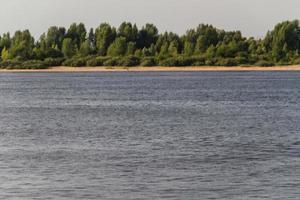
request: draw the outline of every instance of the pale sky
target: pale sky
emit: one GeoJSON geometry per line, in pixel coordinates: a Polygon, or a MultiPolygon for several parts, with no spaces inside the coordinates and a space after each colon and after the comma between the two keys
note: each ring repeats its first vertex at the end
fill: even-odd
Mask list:
{"type": "Polygon", "coordinates": [[[98,26],[101,22],[107,22],[117,27],[122,21],[129,21],[140,26],[148,22],[156,24],[160,31],[172,31],[180,34],[184,33],[186,29],[195,27],[200,23],[209,23],[226,30],[241,30],[245,36],[263,37],[268,30],[273,28],[275,24],[284,20],[300,19],[300,0],[201,0],[0,0],[0,33],[9,31],[13,32],[18,29],[29,29],[36,37],[47,30],[49,26],[55,25],[68,27],[73,22],[82,22],[86,24],[87,28],[98,26]]]}

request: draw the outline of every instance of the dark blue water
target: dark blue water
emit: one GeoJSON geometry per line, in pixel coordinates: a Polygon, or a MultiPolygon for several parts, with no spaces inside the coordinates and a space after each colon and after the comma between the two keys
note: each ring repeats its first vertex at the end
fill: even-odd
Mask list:
{"type": "Polygon", "coordinates": [[[135,73],[0,73],[0,199],[40,199],[44,200],[51,199],[111,199],[133,200],[142,199],[149,200],[158,199],[187,200],[210,199],[238,200],[245,199],[289,199],[298,200],[300,196],[300,72],[154,72],[135,73]]]}

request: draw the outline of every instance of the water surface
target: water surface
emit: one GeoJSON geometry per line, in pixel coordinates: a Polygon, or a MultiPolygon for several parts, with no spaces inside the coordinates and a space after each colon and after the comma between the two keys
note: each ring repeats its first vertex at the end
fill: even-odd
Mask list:
{"type": "Polygon", "coordinates": [[[227,199],[236,200],[247,199],[299,199],[300,195],[300,72],[152,72],[120,73],[0,73],[0,199],[69,199],[108,199],[137,200],[170,199],[174,200],[227,199]]]}

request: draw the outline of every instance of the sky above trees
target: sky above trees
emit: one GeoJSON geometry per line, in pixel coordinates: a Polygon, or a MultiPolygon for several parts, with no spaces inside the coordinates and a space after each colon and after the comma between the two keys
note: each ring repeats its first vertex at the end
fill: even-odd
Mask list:
{"type": "Polygon", "coordinates": [[[117,27],[122,21],[129,21],[135,23],[140,26],[148,22],[156,24],[160,31],[171,31],[181,34],[189,28],[195,27],[200,23],[206,23],[213,24],[221,29],[232,30],[241,30],[245,36],[263,37],[267,31],[273,28],[276,23],[285,20],[300,19],[300,14],[299,10],[300,4],[300,0],[286,0],[288,1],[277,0],[177,0],[78,0],[0,0],[1,4],[0,9],[0,32],[3,33],[8,31],[13,32],[20,29],[30,29],[33,34],[37,37],[51,25],[68,26],[73,22],[81,22],[85,23],[87,27],[96,27],[102,22],[107,22],[117,27]]]}

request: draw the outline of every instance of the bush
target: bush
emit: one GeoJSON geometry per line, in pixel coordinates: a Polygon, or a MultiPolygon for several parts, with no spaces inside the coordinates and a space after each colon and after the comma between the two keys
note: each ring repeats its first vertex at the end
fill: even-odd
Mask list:
{"type": "Polygon", "coordinates": [[[26,70],[27,68],[32,69],[45,69],[49,67],[46,65],[45,64],[43,61],[38,60],[34,60],[32,61],[27,61],[22,64],[24,68],[25,66],[26,70]]]}
{"type": "Polygon", "coordinates": [[[206,58],[203,56],[193,56],[192,59],[192,64],[190,65],[195,66],[205,66],[206,64],[206,58]]]}
{"type": "Polygon", "coordinates": [[[195,62],[193,58],[191,57],[179,56],[177,57],[173,57],[167,58],[163,60],[161,60],[159,64],[163,66],[189,66],[193,65],[194,61],[195,62]]]}
{"type": "Polygon", "coordinates": [[[73,58],[65,60],[63,63],[64,67],[65,66],[80,67],[88,65],[87,64],[87,60],[91,58],[87,57],[73,57],[73,58]]]}
{"type": "Polygon", "coordinates": [[[295,65],[300,65],[300,58],[298,58],[294,60],[293,63],[295,65]]]}
{"type": "Polygon", "coordinates": [[[217,60],[214,58],[210,58],[205,60],[205,65],[208,66],[215,66],[217,64],[217,60]]]}
{"type": "Polygon", "coordinates": [[[76,58],[78,59],[74,59],[70,66],[75,67],[79,67],[86,66],[86,59],[82,58],[76,58]]]}
{"type": "Polygon", "coordinates": [[[250,55],[248,58],[248,63],[246,64],[255,65],[255,63],[256,63],[260,60],[262,59],[258,59],[260,58],[256,55],[250,55]]]}
{"type": "Polygon", "coordinates": [[[174,66],[191,66],[194,62],[194,60],[190,57],[178,56],[180,57],[175,58],[176,62],[176,65],[174,66]]]}
{"type": "Polygon", "coordinates": [[[256,61],[255,66],[268,67],[274,66],[274,63],[269,61],[263,60],[261,60],[257,62],[256,61]]]}
{"type": "Polygon", "coordinates": [[[68,59],[66,60],[61,64],[64,66],[71,66],[72,62],[73,62],[72,59],[68,59]]]}
{"type": "Polygon", "coordinates": [[[45,65],[50,67],[51,66],[58,66],[62,65],[62,64],[64,60],[64,58],[46,58],[44,61],[44,63],[45,65]]]}
{"type": "Polygon", "coordinates": [[[281,61],[277,63],[276,64],[276,65],[281,66],[286,66],[291,64],[291,62],[285,61],[281,61]]]}
{"type": "Polygon", "coordinates": [[[124,66],[128,67],[133,66],[138,66],[140,63],[140,59],[138,57],[134,56],[128,56],[123,58],[122,58],[118,64],[124,66]]]}
{"type": "Polygon", "coordinates": [[[156,66],[157,64],[157,62],[155,58],[153,57],[147,57],[143,58],[140,64],[142,66],[146,66],[144,67],[151,66],[156,66]]]}
{"type": "Polygon", "coordinates": [[[120,64],[119,65],[120,61],[120,58],[116,57],[112,57],[114,58],[111,58],[104,62],[104,66],[119,66],[120,64]]]}
{"type": "Polygon", "coordinates": [[[31,61],[26,61],[21,64],[21,67],[25,69],[45,69],[49,67],[45,65],[43,61],[37,60],[29,60],[31,61]]]}
{"type": "Polygon", "coordinates": [[[8,60],[6,61],[1,63],[2,66],[8,69],[45,69],[49,67],[45,65],[43,61],[39,60],[30,60],[22,62],[20,62],[12,60],[8,60]]]}
{"type": "Polygon", "coordinates": [[[13,61],[20,62],[24,61],[24,60],[21,56],[17,56],[13,58],[13,61]]]}
{"type": "Polygon", "coordinates": [[[249,62],[247,57],[245,56],[239,56],[235,57],[235,59],[238,65],[248,64],[249,62]]]}
{"type": "Polygon", "coordinates": [[[221,58],[217,59],[213,58],[208,59],[202,56],[184,57],[186,56],[180,56],[176,57],[173,57],[162,60],[159,64],[163,66],[205,66],[203,65],[212,66],[236,66],[240,63],[234,58],[221,58]]]}
{"type": "Polygon", "coordinates": [[[98,56],[100,57],[89,58],[91,59],[87,60],[87,66],[104,66],[104,64],[108,59],[109,61],[110,57],[104,57],[98,56]]]}
{"type": "Polygon", "coordinates": [[[172,57],[170,58],[168,58],[160,61],[159,64],[162,66],[166,66],[171,67],[172,66],[176,66],[177,62],[176,58],[172,57]]]}
{"type": "Polygon", "coordinates": [[[239,63],[233,58],[222,58],[218,59],[218,60],[216,64],[218,66],[237,66],[239,63]]]}
{"type": "Polygon", "coordinates": [[[22,63],[22,62],[15,60],[6,60],[1,62],[1,67],[4,68],[12,68],[16,66],[20,66],[22,63]]]}

